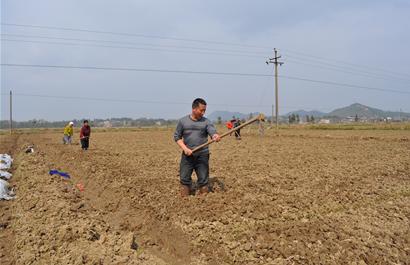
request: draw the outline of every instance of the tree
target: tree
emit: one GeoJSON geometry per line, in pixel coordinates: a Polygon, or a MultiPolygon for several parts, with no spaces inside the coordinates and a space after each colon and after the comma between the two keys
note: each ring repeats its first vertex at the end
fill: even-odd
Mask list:
{"type": "Polygon", "coordinates": [[[294,113],[292,114],[288,117],[289,119],[289,123],[291,124],[295,122],[296,120],[296,116],[294,113]]]}
{"type": "Polygon", "coordinates": [[[357,113],[355,116],[355,122],[358,122],[359,120],[357,113]]]}
{"type": "Polygon", "coordinates": [[[300,122],[300,118],[298,114],[296,114],[295,118],[295,122],[298,123],[300,122]]]}
{"type": "Polygon", "coordinates": [[[309,114],[308,116],[307,114],[305,118],[307,123],[311,122],[310,121],[310,119],[309,114]]]}
{"type": "Polygon", "coordinates": [[[314,123],[315,121],[315,119],[313,115],[311,115],[310,120],[310,122],[314,123]]]}
{"type": "Polygon", "coordinates": [[[249,115],[249,119],[252,119],[253,118],[253,114],[251,112],[249,115]]]}
{"type": "Polygon", "coordinates": [[[222,120],[221,116],[218,116],[217,120],[217,124],[220,125],[222,124],[222,120]]]}

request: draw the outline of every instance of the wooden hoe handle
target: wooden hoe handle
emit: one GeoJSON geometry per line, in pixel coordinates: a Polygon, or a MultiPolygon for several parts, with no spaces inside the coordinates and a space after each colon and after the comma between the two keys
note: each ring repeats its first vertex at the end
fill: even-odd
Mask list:
{"type": "MultiPolygon", "coordinates": [[[[239,126],[236,127],[220,135],[220,138],[222,138],[230,134],[235,131],[240,129],[258,120],[262,122],[265,118],[264,114],[259,114],[259,115],[247,121],[239,126]]],[[[212,138],[211,140],[208,140],[208,142],[203,144],[196,147],[192,150],[193,153],[215,142],[212,138]]]]}

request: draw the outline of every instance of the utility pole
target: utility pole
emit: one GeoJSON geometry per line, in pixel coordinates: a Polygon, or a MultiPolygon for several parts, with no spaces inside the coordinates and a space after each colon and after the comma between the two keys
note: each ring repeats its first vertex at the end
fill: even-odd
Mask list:
{"type": "Polygon", "coordinates": [[[10,107],[10,134],[12,134],[13,127],[12,122],[12,92],[10,89],[10,99],[9,97],[10,101],[10,105],[9,103],[10,107]]]}
{"type": "Polygon", "coordinates": [[[279,122],[279,118],[278,97],[278,66],[280,66],[284,64],[283,62],[278,62],[278,59],[282,57],[280,56],[279,55],[278,57],[276,48],[274,48],[274,57],[272,58],[268,58],[270,59],[266,61],[266,64],[272,63],[274,64],[275,74],[275,98],[276,124],[276,129],[278,129],[279,122]]]}

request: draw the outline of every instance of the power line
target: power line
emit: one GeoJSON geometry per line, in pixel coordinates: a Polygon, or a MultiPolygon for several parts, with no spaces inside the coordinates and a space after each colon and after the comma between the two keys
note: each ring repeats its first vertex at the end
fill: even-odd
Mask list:
{"type": "MultiPolygon", "coordinates": [[[[213,49],[198,47],[186,46],[164,45],[159,45],[143,43],[123,42],[100,40],[82,39],[39,36],[12,34],[2,34],[0,35],[9,36],[37,38],[68,40],[79,41],[98,42],[117,43],[128,43],[132,45],[138,45],[158,47],[185,48],[198,50],[200,51],[188,51],[174,50],[150,48],[146,48],[122,46],[98,45],[94,44],[72,43],[53,42],[43,41],[24,40],[6,39],[0,39],[3,41],[29,43],[39,43],[59,45],[74,46],[99,47],[104,48],[130,49],[133,50],[158,51],[167,52],[186,53],[207,54],[247,57],[260,59],[262,56],[250,55],[247,54],[261,54],[263,53],[249,52],[244,52],[237,50],[213,49]],[[227,51],[232,53],[214,52],[204,52],[199,50],[219,51],[227,51]]],[[[308,63],[304,63],[305,59],[298,59],[301,57],[287,56],[296,60],[294,61],[287,59],[287,61],[302,65],[306,65],[318,68],[341,72],[358,76],[362,76],[370,78],[382,79],[386,80],[389,79],[410,81],[410,79],[400,78],[388,75],[384,78],[379,74],[372,73],[367,71],[362,71],[351,68],[322,62],[315,62],[318,63],[330,66],[331,68],[325,66],[308,63]],[[350,72],[349,69],[353,69],[350,72]]]]}
{"type": "MultiPolygon", "coordinates": [[[[213,41],[200,39],[182,38],[162,36],[156,35],[151,35],[131,33],[118,32],[108,31],[94,30],[77,28],[63,27],[48,26],[36,25],[22,24],[12,23],[1,23],[1,25],[6,26],[41,29],[56,30],[79,32],[92,33],[112,35],[123,36],[136,37],[154,39],[172,40],[193,42],[211,44],[252,48],[262,49],[266,50],[267,49],[271,50],[274,48],[267,46],[253,45],[249,45],[229,42],[213,41]]],[[[324,61],[329,61],[336,62],[340,64],[344,64],[349,65],[356,68],[367,69],[373,69],[373,71],[378,71],[379,75],[381,70],[384,73],[388,72],[394,75],[405,76],[406,78],[410,78],[410,75],[405,74],[379,68],[362,65],[348,62],[342,60],[330,59],[324,57],[308,54],[301,52],[288,49],[281,49],[288,53],[298,54],[305,57],[314,58],[324,61]]]]}
{"type": "Polygon", "coordinates": [[[378,73],[383,72],[383,73],[387,72],[393,75],[400,76],[408,78],[410,78],[410,75],[402,73],[392,71],[383,69],[381,68],[357,64],[345,61],[336,59],[331,59],[319,56],[304,53],[287,49],[282,49],[287,53],[291,53],[305,57],[312,58],[322,61],[329,62],[329,61],[334,62],[341,64],[349,65],[351,67],[349,68],[358,69],[366,69],[378,73]]]}
{"type": "MultiPolygon", "coordinates": [[[[187,74],[230,76],[258,77],[271,77],[274,75],[268,74],[247,73],[233,72],[225,72],[203,71],[176,70],[164,69],[131,68],[109,67],[83,66],[52,65],[24,64],[1,63],[0,65],[10,67],[42,68],[70,69],[95,70],[119,71],[138,72],[172,73],[187,74]]],[[[357,88],[377,91],[386,92],[405,94],[410,94],[410,91],[396,90],[365,86],[321,80],[310,79],[297,77],[280,75],[279,77],[292,80],[305,81],[305,82],[326,84],[336,86],[344,87],[357,88]]]]}
{"type": "MultiPolygon", "coordinates": [[[[262,56],[250,55],[243,53],[232,53],[214,52],[192,51],[175,50],[152,48],[131,47],[127,46],[98,45],[96,44],[72,43],[56,42],[26,40],[6,39],[2,38],[0,41],[16,42],[27,43],[40,43],[58,45],[74,46],[97,47],[106,48],[129,49],[134,50],[155,51],[185,53],[220,55],[255,58],[261,59],[262,56]]],[[[348,71],[346,67],[326,63],[318,62],[321,64],[329,65],[330,67],[308,63],[306,63],[302,60],[291,56],[297,61],[286,59],[286,61],[292,62],[297,64],[306,65],[318,68],[341,72],[358,76],[362,76],[370,78],[382,79],[387,80],[394,79],[410,81],[410,79],[406,79],[395,77],[389,76],[383,77],[379,75],[368,72],[363,72],[356,70],[348,71]],[[298,62],[300,60],[303,62],[298,62]]],[[[42,37],[38,37],[40,38],[70,40],[87,41],[98,42],[98,40],[75,39],[67,38],[56,38],[42,37]]],[[[2,34],[0,35],[19,36],[26,36],[28,35],[8,34],[2,34]]],[[[169,47],[166,45],[150,45],[156,47],[169,47]]],[[[188,48],[190,46],[168,46],[173,47],[180,48],[184,47],[188,48]]],[[[201,48],[190,47],[190,49],[196,49],[200,50],[201,48]]],[[[115,43],[127,43],[125,42],[118,42],[112,41],[115,43]]],[[[218,49],[205,49],[208,50],[213,50],[218,51],[218,49]]],[[[231,52],[241,52],[236,50],[235,50],[231,52]]],[[[145,45],[149,46],[149,44],[140,44],[145,45]]],[[[105,42],[112,42],[110,41],[102,41],[105,42]]],[[[223,51],[230,51],[228,50],[220,50],[223,51]]]]}
{"type": "MultiPolygon", "coordinates": [[[[224,45],[243,47],[263,48],[260,46],[234,43],[218,41],[214,41],[199,39],[184,38],[170,37],[154,35],[139,34],[133,33],[116,32],[110,31],[93,30],[87,29],[83,29],[64,27],[45,26],[37,25],[20,24],[10,23],[1,23],[1,25],[8,26],[43,29],[56,30],[70,31],[79,32],[94,33],[112,35],[124,36],[135,37],[155,39],[170,40],[181,41],[194,42],[211,44],[224,45]]],[[[269,49],[271,47],[263,47],[269,49]]]]}
{"type": "Polygon", "coordinates": [[[248,57],[261,59],[263,57],[261,56],[256,56],[244,54],[234,53],[211,52],[195,51],[172,50],[167,49],[153,48],[143,48],[137,47],[121,46],[101,45],[95,44],[73,43],[54,42],[42,41],[25,40],[7,39],[2,38],[0,41],[18,42],[25,43],[39,43],[50,44],[61,45],[76,46],[97,47],[108,48],[129,49],[133,50],[154,51],[172,52],[181,53],[190,53],[199,54],[216,55],[239,56],[244,57],[248,57]]]}
{"type": "Polygon", "coordinates": [[[149,72],[172,73],[191,74],[214,75],[237,76],[244,76],[265,77],[269,77],[273,75],[265,74],[246,73],[230,72],[224,72],[202,71],[176,70],[160,69],[135,68],[108,67],[84,66],[77,66],[55,65],[49,65],[27,64],[19,64],[1,63],[0,65],[4,66],[13,67],[19,67],[42,68],[46,68],[69,69],[73,69],[94,70],[98,70],[121,71],[144,72],[149,72]]]}
{"type": "MultiPolygon", "coordinates": [[[[0,39],[2,41],[28,43],[40,43],[58,45],[74,46],[97,47],[105,48],[128,49],[134,50],[155,51],[169,52],[184,53],[205,54],[221,55],[243,57],[255,58],[261,59],[262,55],[258,56],[250,54],[258,54],[260,53],[244,52],[237,50],[213,49],[198,47],[186,46],[164,45],[159,45],[143,43],[123,42],[100,40],[69,38],[50,37],[42,36],[25,35],[15,34],[0,34],[6,36],[51,39],[76,41],[93,42],[116,43],[127,43],[133,45],[139,45],[157,47],[185,48],[198,50],[200,51],[191,51],[175,50],[152,48],[147,48],[123,46],[102,45],[78,43],[55,42],[32,40],[0,39]],[[212,51],[227,51],[232,53],[216,52],[203,52],[202,49],[212,51]]],[[[295,60],[286,59],[286,61],[298,64],[345,73],[358,76],[363,76],[368,78],[372,78],[388,80],[393,79],[410,81],[410,79],[406,79],[389,76],[383,77],[378,74],[373,74],[369,72],[365,72],[354,69],[350,71],[344,69],[350,69],[347,67],[341,66],[320,62],[316,62],[320,64],[329,65],[330,67],[308,63],[304,63],[305,59],[299,59],[293,56],[289,56],[295,60]]]]}
{"type": "Polygon", "coordinates": [[[345,70],[345,68],[338,68],[335,66],[328,66],[312,63],[307,63],[303,61],[305,60],[293,59],[285,59],[286,62],[288,62],[300,65],[304,65],[314,67],[316,68],[328,70],[340,73],[344,73],[357,76],[362,76],[362,77],[386,80],[393,80],[410,81],[410,79],[399,78],[390,76],[386,76],[374,74],[361,73],[360,71],[352,70],[353,71],[345,70]]]}
{"type": "MultiPolygon", "coordinates": [[[[28,38],[34,38],[54,40],[77,41],[85,42],[108,43],[118,44],[125,45],[157,47],[172,48],[185,49],[202,50],[206,51],[229,52],[233,52],[242,54],[247,53],[245,54],[258,55],[265,55],[265,52],[250,52],[246,50],[241,50],[219,49],[212,48],[193,46],[167,45],[147,43],[131,42],[118,41],[104,40],[90,39],[72,38],[54,37],[34,35],[10,34],[5,33],[1,33],[0,35],[5,36],[15,37],[28,38]]],[[[106,46],[109,47],[111,46],[106,46]]],[[[118,46],[121,47],[123,46],[118,46]]]]}
{"type": "MultiPolygon", "coordinates": [[[[313,59],[309,59],[309,61],[334,68],[339,69],[350,71],[352,71],[356,73],[362,73],[367,75],[368,76],[384,76],[391,79],[410,81],[410,78],[400,77],[389,74],[384,73],[382,74],[375,72],[370,72],[370,71],[354,69],[354,68],[341,65],[324,62],[317,60],[313,59]]],[[[286,55],[287,57],[304,62],[307,61],[305,60],[307,59],[296,56],[290,55],[286,55]]]]}
{"type": "MultiPolygon", "coordinates": [[[[45,94],[17,93],[13,93],[13,96],[32,97],[44,98],[53,99],[76,100],[96,101],[105,102],[113,102],[128,103],[151,104],[155,104],[178,105],[189,105],[193,102],[185,102],[163,101],[159,101],[141,100],[133,99],[103,98],[89,97],[67,96],[61,96],[45,94]]],[[[236,104],[214,103],[210,103],[207,105],[213,106],[236,107],[256,108],[259,107],[270,107],[270,105],[261,105],[263,104],[255,105],[250,105],[236,104]]],[[[324,109],[308,107],[304,106],[292,106],[286,105],[281,107],[287,109],[303,108],[307,109],[324,110],[324,109]]],[[[10,94],[4,93],[0,94],[5,96],[10,94]]]]}
{"type": "Polygon", "coordinates": [[[386,92],[398,93],[405,94],[410,94],[410,91],[397,90],[391,89],[387,89],[372,87],[358,85],[343,83],[334,82],[330,81],[319,80],[303,78],[288,76],[281,75],[280,77],[287,79],[294,80],[309,82],[314,83],[318,83],[331,85],[343,87],[357,88],[371,90],[386,92]]]}

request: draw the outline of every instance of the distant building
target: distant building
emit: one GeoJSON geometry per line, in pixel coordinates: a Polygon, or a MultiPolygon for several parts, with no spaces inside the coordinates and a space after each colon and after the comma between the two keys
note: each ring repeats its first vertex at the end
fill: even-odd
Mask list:
{"type": "Polygon", "coordinates": [[[347,116],[349,117],[342,118],[341,122],[344,123],[350,123],[355,122],[355,117],[353,116],[347,116]]]}
{"type": "Polygon", "coordinates": [[[330,124],[330,120],[328,119],[320,119],[318,123],[321,124],[330,124]]]}
{"type": "Polygon", "coordinates": [[[103,127],[106,128],[111,128],[112,127],[112,123],[108,120],[103,122],[103,127]]]}

